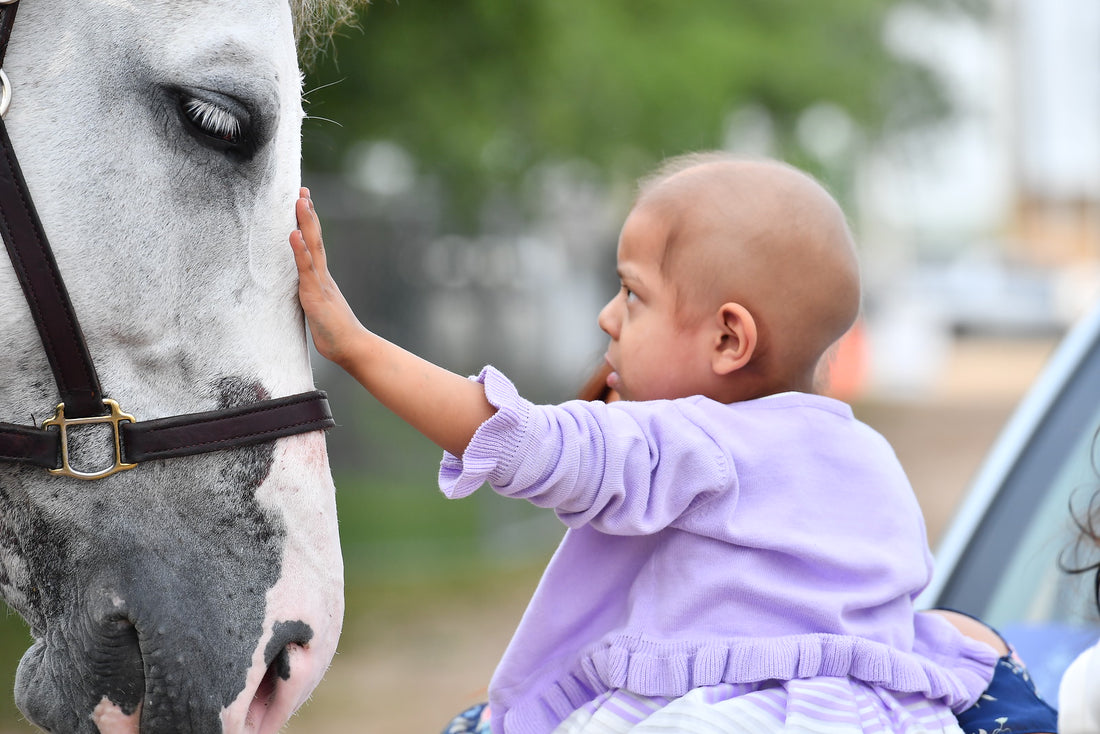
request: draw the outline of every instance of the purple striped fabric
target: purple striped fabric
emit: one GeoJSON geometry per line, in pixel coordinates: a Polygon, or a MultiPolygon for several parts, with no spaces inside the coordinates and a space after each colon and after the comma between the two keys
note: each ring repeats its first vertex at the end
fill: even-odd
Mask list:
{"type": "Polygon", "coordinates": [[[555,730],[554,734],[666,734],[689,732],[693,734],[844,734],[856,732],[864,734],[962,734],[955,717],[947,706],[915,694],[896,694],[851,679],[822,677],[750,684],[724,684],[700,687],[677,699],[641,696],[621,690],[609,691],[575,712],[555,730]]]}

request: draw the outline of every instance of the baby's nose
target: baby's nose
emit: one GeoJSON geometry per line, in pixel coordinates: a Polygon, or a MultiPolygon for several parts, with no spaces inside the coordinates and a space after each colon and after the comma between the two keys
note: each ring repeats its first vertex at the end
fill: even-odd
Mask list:
{"type": "Polygon", "coordinates": [[[600,312],[598,316],[598,325],[603,331],[613,338],[616,338],[616,332],[618,328],[619,321],[615,307],[617,296],[607,303],[600,312]]]}

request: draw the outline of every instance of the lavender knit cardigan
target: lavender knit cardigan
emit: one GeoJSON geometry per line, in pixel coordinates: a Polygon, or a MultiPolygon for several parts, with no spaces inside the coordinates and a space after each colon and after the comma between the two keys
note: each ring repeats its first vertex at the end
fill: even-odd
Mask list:
{"type": "Polygon", "coordinates": [[[708,684],[845,675],[896,692],[920,692],[958,711],[968,708],[988,685],[996,659],[993,649],[964,637],[940,618],[914,614],[913,599],[929,580],[932,567],[921,510],[891,447],[879,434],[854,418],[849,405],[821,396],[792,392],[729,405],[698,397],[669,401],[605,403],[570,402],[559,406],[536,406],[522,399],[505,377],[489,366],[478,377],[498,412],[482,426],[461,458],[445,453],[438,480],[448,497],[465,497],[487,482],[497,493],[554,509],[568,529],[489,685],[494,733],[546,734],[577,708],[609,689],[624,688],[641,695],[674,697],[708,684]]]}

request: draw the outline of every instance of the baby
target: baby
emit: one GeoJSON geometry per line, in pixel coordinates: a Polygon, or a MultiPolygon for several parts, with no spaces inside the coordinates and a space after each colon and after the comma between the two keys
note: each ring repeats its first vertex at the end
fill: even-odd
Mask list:
{"type": "Polygon", "coordinates": [[[613,403],[573,401],[556,406],[535,405],[521,398],[507,378],[489,366],[473,381],[435,366],[376,336],[359,323],[328,272],[318,220],[308,197],[296,204],[300,229],[291,234],[303,304],[318,351],[344,368],[382,402],[445,450],[438,481],[447,497],[465,497],[486,483],[497,493],[553,509],[568,529],[490,683],[491,729],[498,734],[678,731],[844,731],[959,732],[954,713],[972,706],[991,679],[998,654],[961,634],[941,617],[915,614],[912,600],[930,579],[931,563],[921,511],[890,446],[840,402],[812,393],[822,354],[852,326],[860,306],[859,266],[843,213],[830,195],[808,175],[781,163],[702,153],[673,160],[644,182],[621,232],[617,257],[621,288],[599,315],[599,325],[609,336],[607,385],[623,399],[613,403]]]}

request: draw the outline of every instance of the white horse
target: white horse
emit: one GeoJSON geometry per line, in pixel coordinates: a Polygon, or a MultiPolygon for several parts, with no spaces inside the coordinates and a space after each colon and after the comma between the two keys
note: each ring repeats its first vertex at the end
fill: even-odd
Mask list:
{"type": "MultiPolygon", "coordinates": [[[[13,95],[5,123],[83,331],[105,395],[140,421],[249,403],[311,390],[312,382],[288,239],[300,174],[301,83],[289,0],[22,0],[4,63],[13,95]]],[[[333,490],[322,431],[314,431],[242,448],[147,462],[95,482],[49,475],[44,469],[0,463],[0,593],[31,626],[34,642],[17,669],[16,703],[31,722],[52,732],[276,732],[319,682],[335,650],[343,613],[342,576],[333,490]]],[[[54,412],[59,392],[8,259],[0,257],[0,421],[41,426],[54,412]]],[[[70,438],[74,454],[86,456],[103,437],[100,426],[88,427],[86,439],[70,438]]]]}

